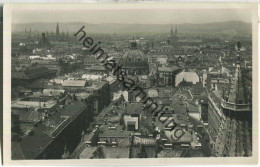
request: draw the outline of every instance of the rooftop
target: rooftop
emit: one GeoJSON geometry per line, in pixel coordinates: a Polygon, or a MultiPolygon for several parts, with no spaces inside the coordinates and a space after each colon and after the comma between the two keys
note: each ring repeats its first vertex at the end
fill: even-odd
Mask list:
{"type": "Polygon", "coordinates": [[[124,111],[128,114],[137,114],[142,112],[143,110],[142,104],[140,103],[127,103],[125,109],[122,110],[124,111]]]}
{"type": "Polygon", "coordinates": [[[188,106],[187,107],[189,111],[189,113],[198,113],[199,111],[199,107],[198,109],[199,106],[193,103],[188,103],[188,106]]]}
{"type": "Polygon", "coordinates": [[[44,89],[43,92],[43,94],[55,96],[60,96],[60,94],[64,94],[65,92],[65,90],[61,89],[44,89]]]}
{"type": "Polygon", "coordinates": [[[159,152],[157,156],[159,157],[157,158],[170,158],[177,157],[181,157],[182,153],[183,153],[183,149],[163,149],[163,150],[159,152]]]}
{"type": "Polygon", "coordinates": [[[37,78],[37,77],[49,74],[54,73],[57,71],[55,70],[51,70],[45,67],[31,67],[27,68],[25,71],[19,72],[12,72],[12,78],[17,79],[30,79],[37,78]]]}
{"type": "Polygon", "coordinates": [[[12,142],[12,152],[17,152],[19,149],[21,154],[12,154],[12,158],[15,159],[32,159],[36,158],[37,155],[41,153],[46,146],[52,141],[52,138],[47,135],[43,132],[37,128],[34,128],[33,131],[33,135],[28,135],[25,137],[19,142],[12,142]]]}
{"type": "Polygon", "coordinates": [[[98,147],[90,146],[89,147],[85,147],[85,148],[81,153],[79,156],[79,159],[90,159],[95,158],[95,157],[94,153],[99,151],[98,147]]]}
{"type": "Polygon", "coordinates": [[[170,67],[158,67],[158,70],[161,72],[173,72],[179,70],[180,70],[180,68],[176,66],[172,66],[170,67]]]}
{"type": "Polygon", "coordinates": [[[55,105],[56,107],[57,101],[54,100],[50,100],[45,102],[33,101],[16,101],[12,102],[11,106],[13,107],[11,108],[19,108],[23,109],[21,108],[28,109],[38,109],[36,108],[43,109],[50,109],[54,107],[55,105]]]}
{"type": "Polygon", "coordinates": [[[39,123],[38,128],[52,137],[56,137],[68,124],[69,122],[73,121],[74,117],[75,119],[77,115],[81,113],[86,106],[86,104],[81,102],[76,101],[71,104],[64,106],[64,108],[58,112],[56,112],[40,124],[39,123]]]}
{"type": "Polygon", "coordinates": [[[88,96],[89,98],[91,94],[84,92],[80,92],[82,93],[75,93],[75,96],[79,99],[83,100],[88,99],[88,96]]]}
{"type": "Polygon", "coordinates": [[[101,147],[101,149],[104,155],[104,158],[129,158],[129,156],[130,148],[128,147],[101,147]]]}
{"type": "Polygon", "coordinates": [[[86,85],[86,81],[82,80],[65,80],[62,84],[63,87],[84,87],[86,85]]]}
{"type": "Polygon", "coordinates": [[[89,67],[85,67],[86,70],[96,70],[105,71],[109,71],[102,65],[93,65],[89,67]]]}
{"type": "Polygon", "coordinates": [[[104,133],[100,133],[99,136],[100,137],[121,137],[125,138],[129,137],[132,132],[133,131],[125,131],[127,130],[120,131],[124,128],[123,127],[122,125],[115,125],[117,126],[113,125],[113,126],[117,127],[116,128],[112,130],[109,129],[110,125],[104,125],[101,127],[101,131],[104,133]]]}
{"type": "Polygon", "coordinates": [[[100,81],[98,82],[93,82],[91,86],[86,87],[86,89],[89,89],[87,90],[91,89],[96,90],[100,90],[104,85],[108,83],[107,81],[100,81]]]}

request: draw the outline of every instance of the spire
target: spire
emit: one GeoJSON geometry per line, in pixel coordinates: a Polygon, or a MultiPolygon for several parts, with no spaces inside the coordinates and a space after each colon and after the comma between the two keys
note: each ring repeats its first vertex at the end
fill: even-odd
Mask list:
{"type": "Polygon", "coordinates": [[[69,156],[69,151],[67,149],[66,142],[66,138],[65,141],[64,152],[61,157],[63,159],[69,159],[70,155],[69,156]]]}
{"type": "Polygon", "coordinates": [[[59,25],[57,21],[56,32],[56,36],[59,36],[59,25]]]}
{"type": "Polygon", "coordinates": [[[173,33],[173,28],[171,23],[171,36],[172,38],[174,34],[173,33]]]}
{"type": "Polygon", "coordinates": [[[176,24],[175,32],[175,36],[177,36],[177,26],[176,24]]]}

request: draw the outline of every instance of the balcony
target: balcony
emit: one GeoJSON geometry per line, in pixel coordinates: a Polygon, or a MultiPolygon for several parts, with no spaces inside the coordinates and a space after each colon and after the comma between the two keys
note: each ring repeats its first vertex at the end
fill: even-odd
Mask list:
{"type": "Polygon", "coordinates": [[[222,99],[221,105],[223,108],[236,111],[251,111],[251,107],[250,104],[236,104],[227,102],[223,100],[222,99]]]}

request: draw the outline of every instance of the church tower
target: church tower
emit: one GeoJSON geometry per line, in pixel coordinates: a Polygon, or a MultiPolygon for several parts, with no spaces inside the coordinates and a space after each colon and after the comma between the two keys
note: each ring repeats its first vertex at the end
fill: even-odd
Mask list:
{"type": "Polygon", "coordinates": [[[175,37],[177,41],[178,38],[177,29],[177,25],[176,24],[175,33],[175,37]]]}
{"type": "Polygon", "coordinates": [[[245,92],[246,87],[245,87],[241,71],[240,60],[240,51],[241,45],[239,41],[237,44],[237,60],[236,65],[235,74],[232,80],[230,91],[226,97],[224,95],[221,104],[221,109],[223,114],[221,120],[220,126],[218,128],[217,133],[217,137],[213,147],[213,156],[228,156],[233,157],[240,156],[238,157],[247,156],[252,156],[252,106],[251,99],[245,92]]]}
{"type": "Polygon", "coordinates": [[[174,43],[174,45],[177,44],[178,40],[177,33],[177,26],[176,24],[175,33],[171,24],[170,37],[168,41],[169,43],[173,45],[174,43]]]}
{"type": "Polygon", "coordinates": [[[57,21],[56,30],[56,35],[58,38],[59,34],[59,25],[57,21]]]}
{"type": "Polygon", "coordinates": [[[174,37],[174,35],[172,25],[171,26],[171,39],[175,38],[174,37]]]}

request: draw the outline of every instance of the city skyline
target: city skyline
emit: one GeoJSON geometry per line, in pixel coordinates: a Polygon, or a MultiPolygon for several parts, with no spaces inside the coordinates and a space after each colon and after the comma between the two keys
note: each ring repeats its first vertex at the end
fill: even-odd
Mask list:
{"type": "Polygon", "coordinates": [[[154,33],[161,34],[168,33],[171,27],[178,28],[181,33],[221,33],[227,34],[232,33],[247,34],[245,35],[251,34],[251,24],[239,21],[227,21],[225,22],[206,23],[200,24],[187,24],[189,23],[181,24],[114,24],[110,23],[98,24],[90,24],[81,22],[73,23],[62,23],[58,22],[48,23],[33,23],[17,24],[13,24],[12,29],[13,32],[22,32],[27,31],[38,32],[55,31],[56,24],[60,24],[60,32],[64,31],[73,32],[79,27],[86,24],[87,31],[90,33],[141,33],[154,33]]]}
{"type": "Polygon", "coordinates": [[[89,5],[35,5],[23,6],[11,5],[9,11],[13,14],[9,23],[10,39],[11,77],[9,110],[11,133],[8,140],[11,144],[9,150],[11,160],[24,160],[85,159],[121,159],[130,160],[148,158],[159,159],[166,158],[173,164],[184,156],[190,160],[201,157],[210,162],[220,162],[216,157],[240,157],[249,161],[253,160],[256,154],[254,149],[255,131],[255,80],[253,73],[255,73],[255,32],[256,20],[251,22],[256,14],[253,7],[231,4],[221,8],[221,4],[209,5],[189,5],[179,4],[169,6],[152,4],[147,7],[143,5],[110,4],[102,5],[93,4],[89,5]]]}

